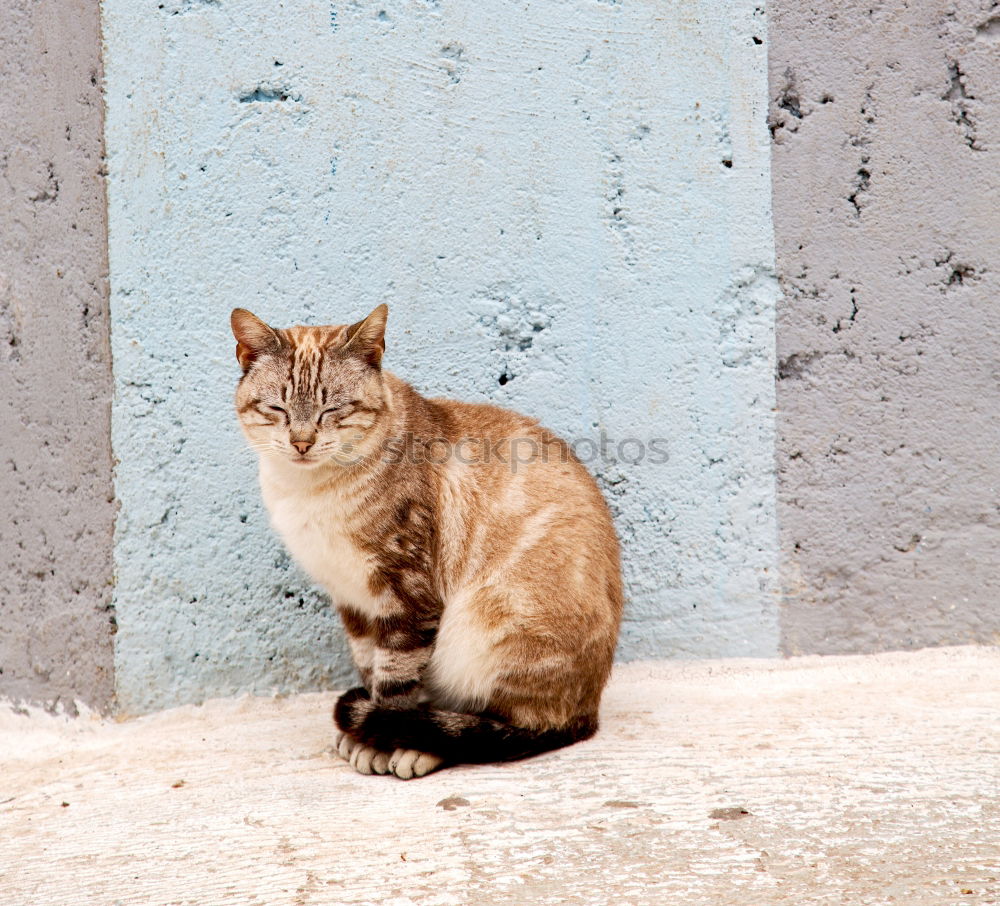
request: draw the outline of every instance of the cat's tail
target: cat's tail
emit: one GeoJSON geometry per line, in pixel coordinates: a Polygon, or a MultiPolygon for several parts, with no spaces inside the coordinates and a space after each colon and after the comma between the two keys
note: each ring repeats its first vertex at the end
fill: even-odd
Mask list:
{"type": "Polygon", "coordinates": [[[563,728],[539,730],[521,728],[487,716],[446,711],[431,707],[399,708],[373,704],[365,689],[359,687],[343,694],[337,702],[334,711],[334,721],[340,729],[362,743],[388,753],[398,749],[411,749],[435,755],[452,764],[486,763],[517,760],[569,745],[591,737],[597,730],[597,716],[580,718],[563,728]]]}

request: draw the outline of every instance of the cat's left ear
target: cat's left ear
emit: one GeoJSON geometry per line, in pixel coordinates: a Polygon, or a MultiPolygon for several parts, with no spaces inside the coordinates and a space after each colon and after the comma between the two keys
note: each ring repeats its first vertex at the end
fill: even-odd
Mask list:
{"type": "Polygon", "coordinates": [[[384,303],[378,306],[364,319],[348,327],[346,332],[348,339],[344,347],[345,351],[361,356],[371,365],[379,368],[385,347],[384,337],[388,312],[388,306],[384,303]]]}

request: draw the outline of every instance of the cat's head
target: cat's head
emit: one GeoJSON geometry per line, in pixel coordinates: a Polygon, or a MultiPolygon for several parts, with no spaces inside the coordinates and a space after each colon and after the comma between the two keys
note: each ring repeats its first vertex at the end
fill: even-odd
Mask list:
{"type": "Polygon", "coordinates": [[[351,325],[273,328],[243,308],[233,310],[230,323],[237,342],[236,355],[243,372],[236,394],[236,409],[249,444],[258,454],[303,468],[354,462],[370,448],[386,403],[381,365],[388,308],[383,303],[361,321],[351,325]]]}

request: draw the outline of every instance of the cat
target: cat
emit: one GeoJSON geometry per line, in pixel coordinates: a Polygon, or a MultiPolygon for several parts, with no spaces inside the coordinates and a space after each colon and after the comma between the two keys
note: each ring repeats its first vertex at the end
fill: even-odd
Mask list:
{"type": "Polygon", "coordinates": [[[623,605],[619,547],[606,502],[593,478],[565,443],[534,420],[495,406],[426,398],[382,367],[388,309],[384,303],[354,325],[273,328],[243,308],[230,316],[241,374],[235,406],[248,443],[259,455],[259,480],[270,521],[297,562],[328,592],[341,617],[361,685],[342,694],[335,704],[336,752],[360,773],[392,774],[406,780],[448,764],[496,762],[519,759],[589,738],[597,731],[599,701],[610,672],[623,605]]]}

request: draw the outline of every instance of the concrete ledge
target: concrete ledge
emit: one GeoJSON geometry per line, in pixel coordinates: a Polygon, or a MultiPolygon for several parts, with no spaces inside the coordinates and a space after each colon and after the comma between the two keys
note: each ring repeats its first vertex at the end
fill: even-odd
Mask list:
{"type": "Polygon", "coordinates": [[[0,840],[0,902],[10,906],[74,904],[422,904],[653,904],[904,903],[908,906],[1000,902],[1000,808],[996,796],[1000,765],[1000,648],[953,648],[860,657],[632,664],[617,667],[598,738],[570,749],[513,765],[452,769],[415,782],[357,775],[330,754],[332,694],[213,701],[123,722],[56,717],[40,712],[0,712],[0,840]]]}

